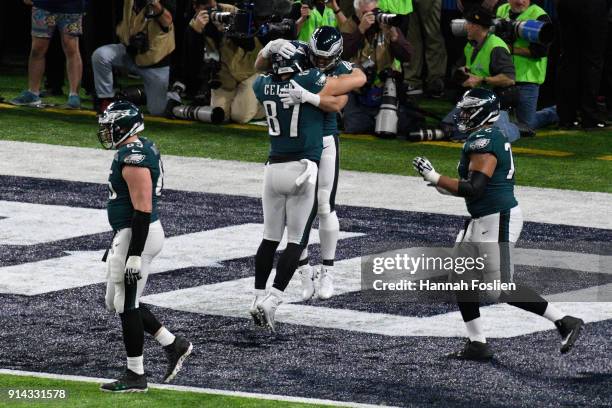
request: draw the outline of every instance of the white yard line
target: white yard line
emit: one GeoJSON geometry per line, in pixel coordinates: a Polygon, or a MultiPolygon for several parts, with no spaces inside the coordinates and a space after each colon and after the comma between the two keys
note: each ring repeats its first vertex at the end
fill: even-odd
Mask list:
{"type": "MultiPolygon", "coordinates": [[[[456,215],[466,215],[464,200],[439,195],[433,188],[426,187],[421,178],[350,171],[341,171],[337,203],[345,205],[456,215]]],[[[100,183],[106,184],[108,171],[114,153],[100,149],[82,148],[20,142],[0,141],[0,174],[100,183]]],[[[178,190],[260,197],[263,165],[254,163],[173,156],[163,156],[165,172],[165,187],[178,190]]],[[[612,229],[612,218],[609,213],[612,206],[612,194],[529,187],[517,187],[516,194],[527,221],[556,224],[612,229]]],[[[406,167],[410,163],[406,157],[406,167]]]]}
{"type": "MultiPolygon", "coordinates": [[[[365,404],[360,403],[308,398],[268,394],[252,393],[246,392],[212,389],[195,387],[149,383],[147,387],[155,389],[218,395],[245,398],[250,398],[279,401],[298,403],[325,405],[340,407],[345,407],[368,408],[379,407],[379,405],[365,404]]],[[[107,379],[81,376],[56,374],[5,369],[0,369],[0,374],[20,376],[29,376],[57,380],[86,382],[91,383],[103,383],[111,381],[113,379],[107,379]]]]}

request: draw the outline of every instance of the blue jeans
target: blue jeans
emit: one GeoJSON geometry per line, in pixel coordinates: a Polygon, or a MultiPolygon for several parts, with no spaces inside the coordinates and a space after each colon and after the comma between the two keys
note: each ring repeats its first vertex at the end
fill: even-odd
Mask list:
{"type": "Polygon", "coordinates": [[[114,97],[113,79],[112,69],[115,67],[122,67],[126,68],[131,72],[139,75],[143,79],[149,113],[153,115],[163,115],[167,101],[167,91],[169,79],[169,67],[147,68],[138,67],[133,60],[127,53],[126,48],[123,44],[110,44],[97,48],[92,56],[92,63],[96,93],[99,98],[110,98],[114,97]]]}
{"type": "MultiPolygon", "coordinates": [[[[508,112],[501,110],[499,118],[495,123],[494,126],[500,129],[504,134],[510,143],[512,143],[520,138],[520,132],[518,128],[514,123],[510,122],[508,112]]],[[[463,140],[467,138],[470,132],[461,132],[457,129],[454,116],[458,111],[456,107],[444,118],[443,123],[453,127],[451,139],[456,140],[463,140]]]]}
{"type": "Polygon", "coordinates": [[[539,129],[558,122],[559,120],[555,107],[546,108],[541,111],[537,111],[537,106],[539,94],[539,85],[535,84],[522,84],[517,86],[519,89],[519,102],[516,108],[516,113],[519,123],[525,124],[532,129],[539,129]]]}

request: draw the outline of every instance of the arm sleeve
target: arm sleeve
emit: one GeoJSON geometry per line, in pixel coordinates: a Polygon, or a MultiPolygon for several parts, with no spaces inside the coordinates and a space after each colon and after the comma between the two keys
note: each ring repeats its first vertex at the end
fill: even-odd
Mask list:
{"type": "MultiPolygon", "coordinates": [[[[545,45],[537,43],[530,43],[528,48],[530,49],[531,57],[536,58],[542,58],[547,56],[549,51],[550,46],[545,45]]],[[[548,15],[544,14],[536,20],[547,23],[552,23],[552,21],[548,15]]]]}
{"type": "Polygon", "coordinates": [[[514,80],[516,75],[514,64],[511,56],[509,52],[505,48],[497,47],[492,50],[491,55],[490,70],[491,76],[495,76],[500,74],[504,74],[514,80]]]}
{"type": "Polygon", "coordinates": [[[478,171],[470,171],[467,180],[460,180],[458,186],[458,190],[457,195],[465,198],[476,199],[482,196],[490,179],[487,175],[478,171]]]}

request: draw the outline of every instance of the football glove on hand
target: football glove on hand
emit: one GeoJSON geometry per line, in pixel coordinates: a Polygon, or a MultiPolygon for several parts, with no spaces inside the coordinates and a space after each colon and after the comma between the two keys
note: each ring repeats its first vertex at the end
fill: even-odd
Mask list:
{"type": "Polygon", "coordinates": [[[129,256],[125,265],[125,278],[128,284],[136,284],[138,280],[142,279],[141,272],[141,256],[129,256]]]}
{"type": "Polygon", "coordinates": [[[295,182],[298,187],[303,185],[302,184],[306,181],[311,184],[314,185],[316,182],[318,174],[318,170],[317,165],[313,162],[307,159],[303,159],[299,162],[306,165],[306,168],[302,174],[297,178],[295,182]]]}
{"type": "Polygon", "coordinates": [[[318,107],[320,103],[320,96],[308,91],[298,84],[295,80],[290,80],[292,88],[283,88],[279,93],[280,100],[283,104],[291,106],[304,103],[309,103],[316,107],[318,107]]]}
{"type": "Polygon", "coordinates": [[[297,50],[295,46],[288,40],[282,39],[278,39],[269,42],[262,50],[262,56],[267,59],[273,54],[279,53],[283,58],[288,59],[294,55],[297,50]]]}
{"type": "Polygon", "coordinates": [[[415,157],[412,163],[415,170],[423,177],[425,181],[432,183],[433,185],[437,185],[440,178],[440,174],[436,172],[432,165],[428,159],[423,157],[415,157]]]}

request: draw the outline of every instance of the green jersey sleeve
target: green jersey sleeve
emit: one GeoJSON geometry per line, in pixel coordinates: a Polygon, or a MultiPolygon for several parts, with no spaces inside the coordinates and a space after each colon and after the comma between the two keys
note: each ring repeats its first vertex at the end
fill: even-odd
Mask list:
{"type": "Polygon", "coordinates": [[[317,94],[324,88],[327,80],[327,76],[321,71],[317,69],[310,69],[297,74],[292,78],[301,86],[312,93],[317,94]]]}
{"type": "Polygon", "coordinates": [[[157,169],[159,166],[159,155],[156,146],[149,142],[142,143],[138,142],[125,145],[118,151],[118,161],[120,166],[128,165],[153,169],[157,169]]]}
{"type": "Polygon", "coordinates": [[[490,127],[471,134],[467,140],[463,148],[464,151],[468,156],[473,153],[479,154],[488,153],[498,156],[499,150],[498,141],[504,139],[504,137],[498,129],[494,127],[490,127]]]}

